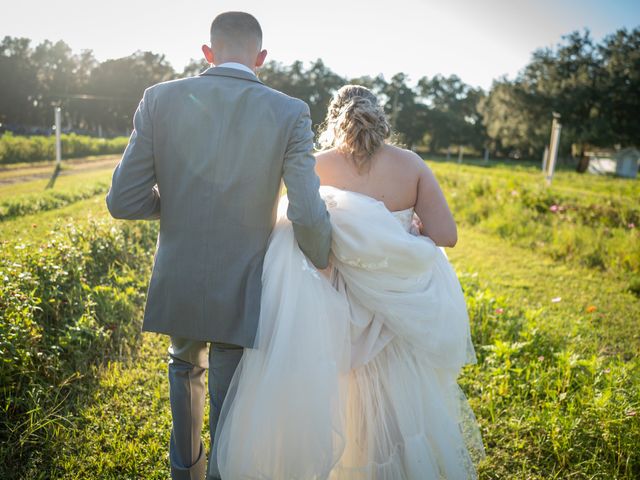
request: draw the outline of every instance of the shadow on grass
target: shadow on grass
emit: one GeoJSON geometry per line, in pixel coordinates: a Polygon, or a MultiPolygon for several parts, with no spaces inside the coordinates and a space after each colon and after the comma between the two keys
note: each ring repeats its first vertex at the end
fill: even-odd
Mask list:
{"type": "Polygon", "coordinates": [[[48,184],[46,185],[45,190],[53,188],[54,184],[62,169],[60,164],[56,164],[54,171],[52,175],[49,180],[48,184]]]}

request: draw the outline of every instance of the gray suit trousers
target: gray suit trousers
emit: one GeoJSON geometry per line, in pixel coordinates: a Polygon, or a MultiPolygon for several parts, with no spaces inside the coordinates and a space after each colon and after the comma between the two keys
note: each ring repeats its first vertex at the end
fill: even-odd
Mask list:
{"type": "Polygon", "coordinates": [[[220,475],[213,446],[213,442],[221,408],[232,378],[244,351],[240,346],[215,342],[208,346],[207,342],[171,337],[170,356],[169,365],[170,399],[173,423],[170,444],[170,457],[172,480],[208,480],[219,479],[220,475]],[[204,375],[207,368],[209,369],[208,387],[209,391],[210,411],[209,423],[211,442],[208,466],[204,447],[201,437],[205,400],[205,384],[204,375]]]}

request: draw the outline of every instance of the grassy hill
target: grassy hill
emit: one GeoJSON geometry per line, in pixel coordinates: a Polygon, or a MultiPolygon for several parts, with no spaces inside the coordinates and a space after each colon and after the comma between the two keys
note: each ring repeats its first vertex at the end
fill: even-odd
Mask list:
{"type": "MultiPolygon", "coordinates": [[[[552,478],[631,479],[640,477],[640,329],[640,222],[639,215],[640,181],[559,172],[549,188],[536,168],[500,164],[478,165],[428,161],[443,187],[459,224],[459,245],[447,251],[465,291],[479,363],[466,368],[460,380],[481,426],[489,457],[480,466],[481,479],[545,479],[552,478]]],[[[114,221],[107,214],[103,200],[112,167],[61,177],[52,191],[45,192],[42,180],[0,184],[0,337],[3,417],[0,421],[0,478],[95,478],[167,478],[170,419],[166,365],[168,341],[164,336],[138,333],[157,229],[154,223],[114,221]]]]}

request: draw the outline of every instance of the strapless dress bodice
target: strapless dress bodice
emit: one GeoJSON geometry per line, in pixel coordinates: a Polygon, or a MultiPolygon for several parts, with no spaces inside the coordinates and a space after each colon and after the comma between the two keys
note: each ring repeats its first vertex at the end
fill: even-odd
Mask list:
{"type": "Polygon", "coordinates": [[[393,215],[401,224],[407,231],[411,230],[414,213],[413,207],[404,210],[391,212],[393,215]]]}

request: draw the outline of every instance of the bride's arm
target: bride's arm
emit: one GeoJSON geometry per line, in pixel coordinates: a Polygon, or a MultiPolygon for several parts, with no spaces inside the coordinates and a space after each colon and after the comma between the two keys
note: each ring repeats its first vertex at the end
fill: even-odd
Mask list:
{"type": "Polygon", "coordinates": [[[417,198],[415,210],[422,223],[421,233],[426,236],[432,239],[437,246],[452,247],[457,243],[457,227],[443,193],[431,169],[426,165],[422,159],[418,159],[418,175],[417,198]]]}

